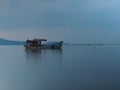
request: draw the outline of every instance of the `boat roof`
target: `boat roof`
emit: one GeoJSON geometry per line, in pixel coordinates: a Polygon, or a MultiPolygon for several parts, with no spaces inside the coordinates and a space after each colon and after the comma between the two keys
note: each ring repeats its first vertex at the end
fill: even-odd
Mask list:
{"type": "Polygon", "coordinates": [[[37,38],[33,39],[33,41],[48,41],[45,39],[35,39],[37,38]]]}

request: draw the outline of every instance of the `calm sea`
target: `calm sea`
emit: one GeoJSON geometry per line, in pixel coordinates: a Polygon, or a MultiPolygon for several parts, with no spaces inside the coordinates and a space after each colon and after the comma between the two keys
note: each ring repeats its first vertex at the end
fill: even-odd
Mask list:
{"type": "Polygon", "coordinates": [[[120,46],[115,45],[107,46],[102,45],[100,46],[83,46],[76,45],[70,46],[65,46],[60,50],[53,50],[47,49],[35,51],[36,50],[25,50],[23,46],[9,46],[5,45],[7,46],[0,46],[0,90],[113,90],[120,89],[120,46]]]}

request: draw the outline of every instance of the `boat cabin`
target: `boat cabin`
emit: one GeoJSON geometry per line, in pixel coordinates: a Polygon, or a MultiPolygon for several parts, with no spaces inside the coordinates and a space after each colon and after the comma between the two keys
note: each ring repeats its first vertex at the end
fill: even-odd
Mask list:
{"type": "Polygon", "coordinates": [[[32,40],[27,40],[26,43],[27,46],[41,46],[41,42],[44,41],[48,41],[45,39],[34,39],[32,40]]]}

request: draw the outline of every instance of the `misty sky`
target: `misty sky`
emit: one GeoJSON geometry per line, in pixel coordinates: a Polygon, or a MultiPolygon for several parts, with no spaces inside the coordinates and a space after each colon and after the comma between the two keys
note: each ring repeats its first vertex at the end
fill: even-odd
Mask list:
{"type": "Polygon", "coordinates": [[[120,0],[0,0],[0,37],[8,39],[19,40],[25,40],[28,38],[45,38],[49,40],[58,40],[56,41],[63,40],[64,42],[75,43],[120,43],[120,0]]]}

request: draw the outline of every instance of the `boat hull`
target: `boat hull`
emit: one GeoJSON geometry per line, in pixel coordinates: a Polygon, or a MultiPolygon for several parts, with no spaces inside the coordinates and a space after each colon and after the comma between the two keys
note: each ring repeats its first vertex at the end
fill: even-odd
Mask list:
{"type": "Polygon", "coordinates": [[[43,45],[32,46],[30,45],[24,45],[26,49],[61,49],[63,42],[61,41],[62,42],[57,42],[49,44],[47,43],[43,45]]]}

